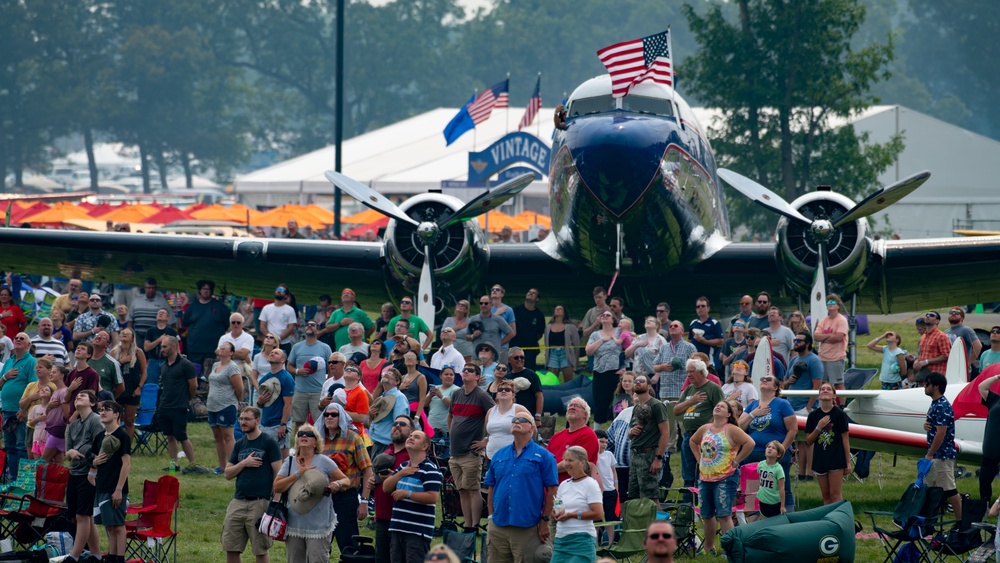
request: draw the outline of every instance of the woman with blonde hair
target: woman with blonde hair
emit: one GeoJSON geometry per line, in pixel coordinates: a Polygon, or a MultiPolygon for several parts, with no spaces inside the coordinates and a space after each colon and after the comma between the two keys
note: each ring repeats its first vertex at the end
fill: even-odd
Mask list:
{"type": "Polygon", "coordinates": [[[288,492],[296,482],[307,477],[307,473],[318,470],[328,483],[318,502],[304,514],[290,508],[288,512],[288,524],[286,536],[287,560],[299,563],[329,563],[332,537],[338,521],[330,493],[337,493],[350,489],[351,481],[331,458],[321,454],[320,434],[314,426],[306,423],[299,426],[295,438],[296,454],[284,460],[273,484],[274,495],[288,492]]]}
{"type": "Polygon", "coordinates": [[[570,477],[559,484],[555,497],[555,506],[559,508],[552,513],[557,523],[551,563],[594,563],[596,559],[596,546],[597,532],[593,522],[604,518],[602,486],[591,475],[591,469],[586,449],[579,446],[571,446],[564,453],[563,462],[570,477]]]}
{"type": "Polygon", "coordinates": [[[751,376],[749,372],[749,365],[743,360],[737,360],[731,364],[731,370],[730,374],[722,388],[724,396],[728,399],[732,399],[738,401],[744,408],[751,402],[758,399],[759,395],[756,389],[751,382],[751,376]]]}
{"type": "Polygon", "coordinates": [[[140,404],[141,391],[146,382],[147,376],[147,362],[145,354],[142,349],[137,345],[133,329],[128,328],[121,331],[118,344],[110,351],[110,355],[120,364],[121,374],[125,385],[122,394],[114,400],[124,407],[123,422],[130,439],[134,439],[135,429],[134,425],[138,408],[140,404]]]}
{"type": "Polygon", "coordinates": [[[806,321],[805,315],[800,311],[796,310],[789,315],[788,328],[795,334],[802,332],[812,333],[811,332],[809,325],[806,321]]]}
{"type": "Polygon", "coordinates": [[[280,340],[276,334],[269,332],[264,337],[261,352],[254,356],[252,362],[251,381],[252,385],[256,388],[261,377],[270,373],[270,364],[268,360],[268,356],[270,352],[279,346],[280,340]]]}
{"type": "Polygon", "coordinates": [[[213,472],[217,475],[223,474],[225,466],[235,444],[234,433],[234,426],[237,420],[239,405],[244,393],[242,373],[236,362],[232,361],[235,348],[231,342],[222,342],[216,351],[217,361],[213,366],[208,376],[209,389],[206,404],[208,411],[208,422],[213,434],[219,464],[213,472]]]}

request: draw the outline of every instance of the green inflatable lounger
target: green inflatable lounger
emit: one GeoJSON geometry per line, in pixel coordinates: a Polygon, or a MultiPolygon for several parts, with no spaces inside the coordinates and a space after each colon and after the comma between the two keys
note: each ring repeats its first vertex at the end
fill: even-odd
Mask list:
{"type": "Polygon", "coordinates": [[[856,542],[853,510],[850,501],[841,501],[829,505],[761,520],[733,528],[722,537],[721,543],[731,563],[770,563],[774,561],[793,561],[797,563],[852,563],[855,559],[856,542]]]}

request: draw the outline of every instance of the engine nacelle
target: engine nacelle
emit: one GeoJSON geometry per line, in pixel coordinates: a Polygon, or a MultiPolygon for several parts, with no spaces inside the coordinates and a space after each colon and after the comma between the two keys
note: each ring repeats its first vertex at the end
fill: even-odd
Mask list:
{"type": "MultiPolygon", "coordinates": [[[[460,298],[467,296],[471,290],[480,286],[490,258],[486,238],[475,219],[455,224],[442,231],[432,250],[435,257],[434,273],[436,310],[441,311],[445,303],[450,304],[460,298]]],[[[388,276],[399,284],[386,283],[389,294],[396,294],[400,285],[408,296],[418,294],[420,274],[424,263],[424,243],[417,235],[415,226],[391,220],[385,230],[385,256],[384,267],[388,276]]],[[[401,210],[417,221],[438,221],[462,207],[464,203],[455,197],[435,193],[413,196],[400,205],[401,210]]]]}
{"type": "MultiPolygon", "coordinates": [[[[863,218],[842,226],[834,232],[826,246],[827,264],[827,282],[831,290],[845,296],[855,293],[866,282],[872,253],[869,239],[870,231],[868,220],[863,218]]],[[[782,217],[777,224],[777,249],[775,255],[778,269],[788,286],[801,295],[809,295],[819,258],[816,240],[808,225],[782,217]]],[[[855,202],[843,195],[827,191],[818,191],[803,195],[790,204],[808,219],[833,218],[854,207],[855,202]]]]}

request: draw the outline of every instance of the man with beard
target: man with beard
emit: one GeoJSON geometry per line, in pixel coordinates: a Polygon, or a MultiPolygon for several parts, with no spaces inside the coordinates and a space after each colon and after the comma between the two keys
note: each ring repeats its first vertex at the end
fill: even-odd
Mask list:
{"type": "Polygon", "coordinates": [[[147,331],[156,325],[158,310],[165,308],[169,310],[170,306],[167,300],[157,289],[157,279],[150,277],[146,279],[143,293],[131,302],[129,309],[128,320],[135,333],[137,343],[143,342],[147,331]]]}
{"type": "Polygon", "coordinates": [[[53,309],[59,308],[64,314],[68,314],[71,310],[76,309],[78,300],[82,289],[82,281],[79,279],[70,279],[67,285],[67,293],[61,295],[56,298],[53,304],[53,309]]]}
{"type": "Polygon", "coordinates": [[[68,351],[65,344],[53,337],[54,326],[52,321],[49,317],[44,317],[38,321],[38,333],[35,337],[31,339],[31,343],[35,348],[35,353],[37,357],[41,357],[50,356],[56,364],[64,366],[68,364],[68,351]]]}
{"type": "Polygon", "coordinates": [[[320,421],[322,410],[320,406],[321,395],[326,373],[326,359],[333,353],[328,345],[318,340],[318,324],[310,319],[305,328],[305,340],[296,344],[291,348],[286,365],[286,370],[295,377],[295,391],[292,410],[293,434],[297,432],[298,426],[306,422],[310,412],[314,421],[320,421]],[[305,365],[316,357],[321,358],[320,365],[305,365]]]}
{"type": "Polygon", "coordinates": [[[539,290],[531,287],[526,294],[524,302],[513,309],[517,331],[510,344],[524,349],[525,360],[524,365],[527,370],[538,370],[537,361],[539,341],[544,333],[546,321],[545,316],[537,307],[540,296],[539,290]]]}
{"type": "Polygon", "coordinates": [[[983,353],[980,358],[981,366],[981,370],[984,370],[991,365],[996,363],[1000,363],[1000,325],[991,327],[989,339],[990,345],[990,349],[983,353]]]}
{"type": "Polygon", "coordinates": [[[680,396],[686,376],[685,366],[688,358],[697,351],[692,343],[683,340],[684,328],[681,322],[673,319],[668,326],[668,341],[666,346],[662,346],[654,362],[653,368],[656,372],[650,380],[651,385],[659,385],[659,400],[668,406],[668,411],[671,415],[670,420],[674,427],[674,432],[670,442],[671,447],[675,447],[676,443],[675,435],[679,432],[679,417],[673,414],[672,407],[680,396]]]}
{"type": "MultiPolygon", "coordinates": [[[[467,339],[472,341],[477,350],[482,343],[489,343],[496,351],[501,350],[502,343],[506,337],[503,335],[509,335],[513,330],[503,317],[492,312],[490,298],[484,295],[479,299],[480,313],[470,317],[467,339]]],[[[497,352],[497,359],[500,360],[500,353],[497,352]]]]}
{"type": "Polygon", "coordinates": [[[107,350],[110,345],[110,337],[106,331],[101,331],[96,334],[91,343],[93,347],[93,354],[88,363],[99,375],[101,390],[98,395],[99,399],[107,393],[111,393],[110,399],[120,396],[125,387],[120,365],[117,360],[107,354],[107,350]]]}
{"type": "Polygon", "coordinates": [[[950,309],[948,318],[949,328],[943,332],[949,337],[952,344],[958,339],[962,340],[965,346],[967,367],[970,382],[978,372],[973,373],[973,368],[979,366],[979,356],[982,349],[982,344],[973,329],[964,324],[965,316],[965,312],[961,307],[957,306],[950,309]]]}
{"type": "Polygon", "coordinates": [[[176,330],[168,325],[171,315],[170,309],[165,307],[158,310],[156,316],[156,324],[147,330],[142,344],[147,360],[147,383],[159,384],[159,375],[165,361],[161,348],[161,344],[166,336],[178,338],[176,330]]]}
{"type": "Polygon", "coordinates": [[[282,459],[288,456],[290,445],[288,426],[291,416],[295,386],[292,376],[284,369],[286,355],[280,348],[275,348],[268,354],[267,359],[270,366],[270,372],[261,376],[259,381],[260,389],[257,400],[257,405],[262,408],[261,423],[262,432],[272,437],[280,447],[282,459]],[[273,384],[266,383],[272,379],[276,379],[280,390],[276,390],[273,384]]]}
{"type": "Polygon", "coordinates": [[[376,559],[377,563],[391,563],[390,550],[391,537],[389,531],[394,501],[392,495],[383,490],[382,481],[388,477],[405,462],[409,461],[409,454],[406,448],[406,442],[413,429],[412,419],[406,414],[395,417],[392,421],[389,446],[373,450],[373,454],[381,454],[376,457],[376,475],[369,478],[368,488],[373,491],[375,506],[375,537],[376,559]],[[391,462],[385,467],[378,466],[378,459],[382,454],[391,457],[391,462]]]}
{"type": "Polygon", "coordinates": [[[756,314],[747,321],[747,328],[756,328],[760,330],[764,330],[768,329],[770,323],[768,317],[768,311],[771,305],[771,299],[769,293],[762,291],[757,294],[755,303],[756,309],[756,314]]]}
{"type": "Polygon", "coordinates": [[[99,331],[106,329],[111,333],[116,333],[119,329],[115,316],[108,312],[102,310],[102,298],[97,292],[90,295],[88,302],[89,309],[76,318],[73,330],[73,340],[76,342],[90,342],[99,331]]]}
{"type": "Polygon", "coordinates": [[[187,334],[184,339],[185,351],[188,360],[194,363],[202,364],[204,368],[203,373],[207,374],[211,362],[215,360],[215,352],[219,337],[226,332],[229,325],[229,311],[221,301],[213,296],[215,285],[214,281],[208,280],[200,280],[195,284],[198,290],[197,298],[191,301],[183,316],[183,326],[187,328],[187,334]]]}
{"type": "Polygon", "coordinates": [[[156,416],[159,428],[167,439],[169,456],[175,465],[178,454],[178,447],[182,448],[190,464],[182,470],[182,474],[208,474],[210,470],[196,463],[193,445],[187,433],[188,414],[191,400],[195,397],[197,389],[196,372],[193,364],[180,355],[178,342],[175,336],[166,336],[162,342],[161,349],[166,360],[161,372],[160,384],[161,390],[156,416]]]}
{"type": "MultiPolygon", "coordinates": [[[[793,342],[793,352],[789,362],[788,374],[782,384],[783,389],[796,390],[814,390],[818,391],[823,382],[824,370],[822,362],[818,356],[812,350],[812,336],[807,332],[803,331],[795,335],[793,342]]],[[[805,441],[798,441],[798,475],[803,476],[806,481],[812,479],[810,463],[812,450],[805,441]]],[[[787,399],[798,416],[809,416],[818,397],[814,396],[809,398],[801,397],[794,397],[787,399]]]]}
{"type": "Polygon", "coordinates": [[[400,334],[395,331],[396,323],[400,320],[406,320],[408,324],[407,334],[414,339],[419,340],[421,333],[425,336],[422,347],[414,348],[414,352],[419,348],[425,350],[429,349],[434,339],[432,331],[426,324],[422,318],[414,314],[413,298],[405,297],[400,300],[400,309],[401,313],[390,320],[387,327],[388,332],[394,334],[400,334]]]}
{"type": "MultiPolygon", "coordinates": [[[[669,454],[667,450],[670,438],[670,426],[668,410],[664,404],[650,395],[649,378],[643,374],[634,378],[633,399],[636,405],[648,405],[650,416],[637,416],[641,411],[638,407],[634,409],[629,433],[631,452],[628,486],[628,499],[648,498],[658,502],[660,485],[660,474],[664,467],[669,474],[669,454]]],[[[670,474],[667,488],[673,480],[670,474]]]]}
{"type": "Polygon", "coordinates": [[[236,479],[234,497],[229,504],[223,522],[221,542],[226,554],[226,563],[240,563],[242,553],[249,541],[256,563],[265,563],[269,561],[268,552],[274,541],[258,530],[258,524],[271,498],[273,481],[279,470],[282,462],[281,452],[273,438],[260,431],[261,411],[254,406],[243,407],[239,417],[239,423],[244,436],[236,442],[224,472],[226,480],[236,479]]]}

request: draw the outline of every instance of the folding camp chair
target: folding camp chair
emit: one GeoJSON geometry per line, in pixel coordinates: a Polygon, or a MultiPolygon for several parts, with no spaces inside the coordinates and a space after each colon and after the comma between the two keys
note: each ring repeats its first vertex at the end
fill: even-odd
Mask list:
{"type": "Polygon", "coordinates": [[[874,368],[862,369],[864,368],[850,368],[845,371],[844,376],[844,386],[845,390],[860,390],[865,388],[869,381],[877,375],[878,369],[874,368]]]}
{"type": "Polygon", "coordinates": [[[937,561],[945,561],[953,558],[961,562],[965,560],[964,555],[978,548],[983,542],[981,527],[976,525],[984,522],[988,508],[987,501],[979,500],[963,499],[962,506],[962,517],[960,521],[941,521],[936,525],[934,538],[930,543],[929,559],[937,561]]]}
{"type": "MultiPolygon", "coordinates": [[[[657,503],[650,499],[641,498],[626,501],[621,508],[622,515],[619,530],[614,534],[608,536],[617,536],[614,542],[607,546],[598,547],[598,555],[610,557],[618,561],[630,561],[634,557],[645,553],[644,545],[646,530],[650,523],[655,520],[658,507],[657,503]]],[[[604,525],[611,525],[615,523],[607,523],[604,525]]]]}
{"type": "Polygon", "coordinates": [[[935,525],[942,519],[939,511],[943,497],[943,488],[926,486],[921,487],[911,484],[904,492],[894,511],[865,511],[871,518],[873,528],[878,535],[887,555],[882,563],[888,563],[896,558],[903,543],[912,543],[921,554],[924,559],[930,546],[925,537],[932,533],[935,525]],[[885,528],[879,525],[875,517],[891,517],[896,529],[885,528]]]}
{"type": "MultiPolygon", "coordinates": [[[[461,561],[465,563],[477,562],[476,553],[477,542],[479,535],[478,529],[474,532],[461,532],[450,529],[442,529],[442,542],[454,551],[461,561]]],[[[483,550],[485,550],[487,542],[485,532],[482,541],[483,550]]]]}
{"type": "Polygon", "coordinates": [[[166,440],[158,428],[155,415],[159,390],[159,385],[152,383],[148,383],[142,387],[140,398],[140,405],[137,413],[135,425],[136,430],[133,450],[134,454],[142,454],[157,455],[166,450],[166,440]]]}
{"type": "Polygon", "coordinates": [[[155,495],[155,505],[145,505],[134,512],[138,514],[138,521],[134,524],[126,523],[126,559],[134,558],[157,563],[166,563],[171,560],[176,563],[177,557],[177,510],[179,506],[179,482],[175,477],[167,475],[160,478],[157,483],[155,495]]]}
{"type": "Polygon", "coordinates": [[[45,540],[45,534],[51,531],[68,531],[69,522],[65,515],[67,507],[65,501],[70,473],[68,468],[61,465],[43,463],[35,467],[35,482],[33,492],[23,496],[20,507],[7,513],[4,517],[6,521],[11,523],[11,535],[18,544],[28,547],[45,540]],[[57,523],[61,518],[62,522],[57,530],[57,523]]]}
{"type": "Polygon", "coordinates": [[[732,510],[738,521],[741,525],[747,523],[747,515],[759,512],[759,503],[757,497],[757,493],[759,489],[759,475],[757,469],[757,463],[741,465],[740,472],[739,487],[735,501],[732,510]]]}

